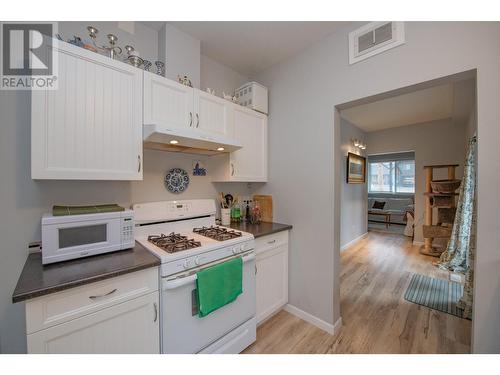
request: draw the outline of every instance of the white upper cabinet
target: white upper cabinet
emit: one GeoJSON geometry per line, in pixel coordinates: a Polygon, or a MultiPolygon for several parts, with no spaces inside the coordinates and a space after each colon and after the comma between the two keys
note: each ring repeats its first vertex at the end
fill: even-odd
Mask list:
{"type": "Polygon", "coordinates": [[[230,180],[237,181],[250,181],[263,182],[267,181],[268,125],[267,116],[249,109],[235,105],[234,110],[234,127],[232,137],[244,146],[240,149],[230,154],[230,180]]]}
{"type": "Polygon", "coordinates": [[[229,103],[232,107],[231,116],[231,124],[229,136],[243,146],[241,149],[234,151],[228,154],[213,156],[211,168],[213,172],[213,182],[267,182],[268,176],[268,120],[266,115],[238,105],[229,103]]]}
{"type": "Polygon", "coordinates": [[[230,128],[232,117],[232,103],[218,97],[184,85],[149,72],[144,72],[144,124],[151,124],[163,126],[169,128],[191,128],[207,134],[227,136],[230,132],[230,128]]]}
{"type": "Polygon", "coordinates": [[[54,47],[58,64],[58,90],[32,91],[31,140],[31,174],[33,179],[119,180],[142,180],[142,71],[131,66],[66,43],[62,42],[54,47]]]}
{"type": "Polygon", "coordinates": [[[194,127],[204,132],[216,135],[228,136],[229,135],[232,123],[232,115],[233,105],[228,101],[197,89],[194,89],[194,112],[195,114],[194,127]]]}
{"type": "Polygon", "coordinates": [[[192,127],[196,125],[196,121],[193,106],[193,89],[184,85],[149,72],[144,72],[144,124],[152,124],[170,127],[181,128],[192,127]]]}

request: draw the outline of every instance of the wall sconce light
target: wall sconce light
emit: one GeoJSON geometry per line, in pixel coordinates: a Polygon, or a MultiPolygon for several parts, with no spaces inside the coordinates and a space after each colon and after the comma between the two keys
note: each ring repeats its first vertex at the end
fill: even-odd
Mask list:
{"type": "Polygon", "coordinates": [[[357,139],[351,139],[353,146],[360,149],[361,150],[365,150],[367,146],[366,143],[363,142],[357,139]]]}

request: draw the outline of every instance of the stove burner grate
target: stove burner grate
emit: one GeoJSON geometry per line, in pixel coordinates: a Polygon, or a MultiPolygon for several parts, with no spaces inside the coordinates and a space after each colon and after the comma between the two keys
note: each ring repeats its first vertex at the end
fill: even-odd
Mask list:
{"type": "Polygon", "coordinates": [[[193,228],[193,232],[206,237],[211,238],[218,241],[223,241],[239,237],[241,237],[243,233],[233,230],[228,230],[227,228],[210,226],[212,227],[193,228]]]}
{"type": "Polygon", "coordinates": [[[189,239],[185,236],[173,232],[168,235],[163,234],[157,235],[148,235],[148,241],[159,247],[169,253],[173,253],[194,248],[201,246],[201,242],[189,239]]]}

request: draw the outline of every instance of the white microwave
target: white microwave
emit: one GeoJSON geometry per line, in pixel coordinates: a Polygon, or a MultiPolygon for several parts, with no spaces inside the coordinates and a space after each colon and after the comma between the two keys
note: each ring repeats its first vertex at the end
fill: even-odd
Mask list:
{"type": "Polygon", "coordinates": [[[75,215],[57,216],[50,214],[43,215],[41,227],[42,237],[42,263],[46,264],[95,255],[134,247],[134,218],[132,209],[119,212],[99,213],[75,215]]]}

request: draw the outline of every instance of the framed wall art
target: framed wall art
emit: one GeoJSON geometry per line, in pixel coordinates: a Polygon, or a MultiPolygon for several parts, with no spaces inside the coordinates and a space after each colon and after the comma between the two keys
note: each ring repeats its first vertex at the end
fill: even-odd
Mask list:
{"type": "Polygon", "coordinates": [[[346,180],[347,183],[365,183],[366,179],[366,158],[362,156],[352,153],[348,153],[347,157],[346,180]]]}

